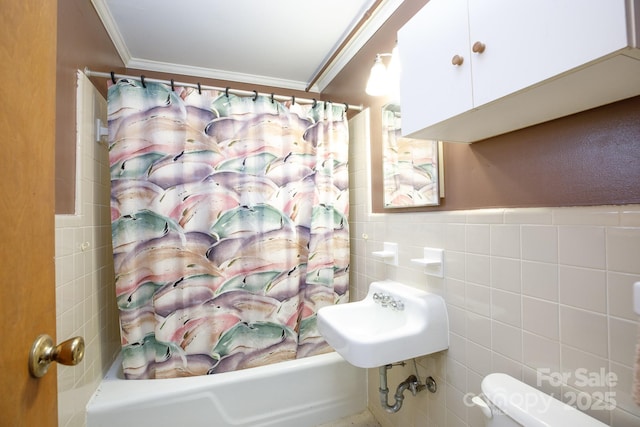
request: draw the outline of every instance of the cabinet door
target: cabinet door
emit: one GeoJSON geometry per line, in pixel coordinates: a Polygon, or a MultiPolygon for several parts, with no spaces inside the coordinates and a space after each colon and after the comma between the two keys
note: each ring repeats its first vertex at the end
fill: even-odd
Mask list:
{"type": "Polygon", "coordinates": [[[473,54],[473,99],[476,107],[557,76],[628,46],[625,22],[625,0],[538,0],[534,1],[494,0],[469,0],[470,45],[480,40],[487,47],[482,54],[473,54]]]}
{"type": "Polygon", "coordinates": [[[430,0],[398,33],[398,47],[402,66],[401,91],[402,118],[403,134],[406,135],[430,125],[459,114],[472,108],[471,87],[471,62],[469,58],[469,44],[467,0],[430,0]],[[453,55],[460,55],[464,60],[458,67],[452,64],[453,55]]]}

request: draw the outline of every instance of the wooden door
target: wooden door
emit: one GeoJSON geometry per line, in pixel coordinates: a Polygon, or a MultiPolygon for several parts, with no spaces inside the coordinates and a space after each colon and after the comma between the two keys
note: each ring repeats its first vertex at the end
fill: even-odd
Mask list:
{"type": "Polygon", "coordinates": [[[56,367],[52,367],[47,375],[40,379],[31,378],[28,369],[28,356],[32,343],[39,334],[46,333],[55,338],[54,207],[56,42],[57,0],[3,0],[0,29],[0,132],[1,142],[0,193],[0,332],[2,339],[0,354],[0,423],[3,427],[23,426],[53,427],[57,425],[56,367]]]}

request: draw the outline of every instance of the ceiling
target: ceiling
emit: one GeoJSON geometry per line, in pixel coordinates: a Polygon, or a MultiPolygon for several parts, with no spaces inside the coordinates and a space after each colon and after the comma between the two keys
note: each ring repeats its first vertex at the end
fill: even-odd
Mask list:
{"type": "Polygon", "coordinates": [[[163,72],[317,92],[321,92],[366,42],[401,4],[404,0],[384,0],[371,12],[376,0],[185,0],[178,2],[170,0],[91,0],[95,8],[127,68],[163,72]],[[352,38],[348,37],[354,29],[358,29],[352,38]],[[363,26],[357,27],[364,16],[365,20],[363,26]]]}

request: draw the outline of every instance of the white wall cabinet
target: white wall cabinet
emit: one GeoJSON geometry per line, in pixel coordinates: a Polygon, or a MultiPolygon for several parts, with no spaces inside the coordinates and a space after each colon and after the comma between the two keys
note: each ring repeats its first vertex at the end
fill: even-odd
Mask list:
{"type": "Polygon", "coordinates": [[[409,137],[459,142],[473,142],[640,94],[640,53],[637,29],[640,25],[640,0],[430,0],[398,33],[398,44],[402,67],[401,98],[403,133],[409,137]]]}

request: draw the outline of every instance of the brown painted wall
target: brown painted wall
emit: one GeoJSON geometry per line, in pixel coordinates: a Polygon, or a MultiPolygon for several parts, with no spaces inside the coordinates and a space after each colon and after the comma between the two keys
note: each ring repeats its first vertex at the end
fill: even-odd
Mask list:
{"type": "Polygon", "coordinates": [[[442,208],[446,210],[488,207],[565,206],[640,203],[640,96],[493,138],[470,145],[445,144],[445,174],[446,198],[442,208]]]}

